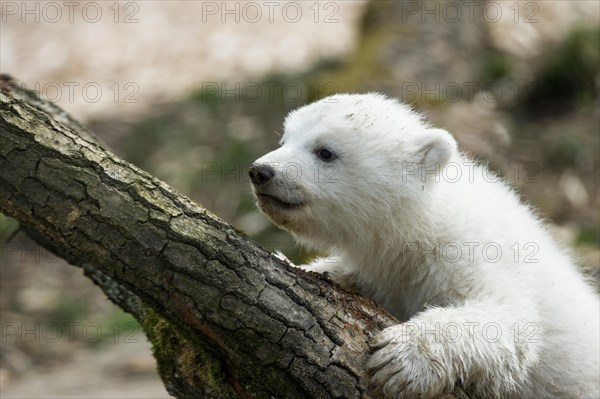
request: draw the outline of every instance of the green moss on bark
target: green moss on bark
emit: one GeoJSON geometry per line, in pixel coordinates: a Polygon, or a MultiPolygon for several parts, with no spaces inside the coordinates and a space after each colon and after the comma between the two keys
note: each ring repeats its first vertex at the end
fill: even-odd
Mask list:
{"type": "Polygon", "coordinates": [[[180,333],[176,326],[149,307],[145,310],[145,315],[142,325],[152,345],[153,353],[158,365],[158,370],[169,392],[178,397],[191,397],[221,398],[238,397],[228,384],[226,376],[219,358],[209,346],[189,339],[180,333]],[[190,387],[194,387],[194,391],[190,391],[190,387]]]}

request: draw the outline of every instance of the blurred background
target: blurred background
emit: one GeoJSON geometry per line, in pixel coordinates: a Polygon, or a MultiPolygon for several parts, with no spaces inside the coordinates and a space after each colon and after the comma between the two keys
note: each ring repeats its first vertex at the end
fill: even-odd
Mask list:
{"type": "MultiPolygon", "coordinates": [[[[436,124],[452,132],[464,149],[506,178],[547,219],[559,240],[574,248],[583,270],[597,279],[600,268],[599,232],[600,84],[600,3],[596,1],[320,1],[226,2],[164,1],[1,1],[0,6],[0,71],[12,75],[86,124],[120,156],[150,172],[248,234],[269,249],[280,249],[297,263],[311,256],[295,246],[290,236],[276,229],[255,209],[246,178],[246,168],[254,159],[275,147],[285,114],[298,106],[336,92],[382,91],[412,104],[436,124]]],[[[0,214],[1,256],[0,281],[0,394],[3,398],[62,397],[169,397],[157,375],[150,348],[137,322],[114,306],[77,268],[72,268],[25,237],[15,221],[0,214]]]]}

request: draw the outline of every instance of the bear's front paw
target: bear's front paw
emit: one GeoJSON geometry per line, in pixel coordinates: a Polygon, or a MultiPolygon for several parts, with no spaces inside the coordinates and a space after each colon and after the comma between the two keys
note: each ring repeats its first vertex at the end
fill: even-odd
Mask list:
{"type": "Polygon", "coordinates": [[[402,324],[384,329],[377,337],[372,346],[375,350],[367,364],[371,377],[371,386],[377,395],[382,395],[386,398],[424,398],[435,397],[446,391],[449,387],[450,381],[447,368],[443,361],[444,355],[441,348],[434,342],[429,342],[418,334],[412,332],[402,324]]]}

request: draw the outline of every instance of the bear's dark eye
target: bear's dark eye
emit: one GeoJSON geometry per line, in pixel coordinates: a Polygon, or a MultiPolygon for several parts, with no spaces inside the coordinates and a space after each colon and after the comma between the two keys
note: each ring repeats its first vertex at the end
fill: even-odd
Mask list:
{"type": "Polygon", "coordinates": [[[337,157],[332,151],[326,148],[321,148],[316,151],[317,156],[322,160],[325,162],[330,162],[336,159],[337,157]]]}

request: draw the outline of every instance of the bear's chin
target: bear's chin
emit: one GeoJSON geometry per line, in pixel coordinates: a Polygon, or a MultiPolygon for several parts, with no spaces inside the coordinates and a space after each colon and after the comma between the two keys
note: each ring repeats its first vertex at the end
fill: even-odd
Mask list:
{"type": "Polygon", "coordinates": [[[264,194],[257,194],[257,202],[260,208],[264,211],[268,213],[281,213],[290,212],[296,209],[302,208],[305,205],[301,202],[295,203],[286,202],[276,197],[264,194]]]}
{"type": "Polygon", "coordinates": [[[260,207],[261,211],[271,220],[271,222],[280,228],[287,231],[296,237],[303,236],[308,232],[300,209],[296,208],[290,211],[283,210],[264,207],[260,207]]]}

